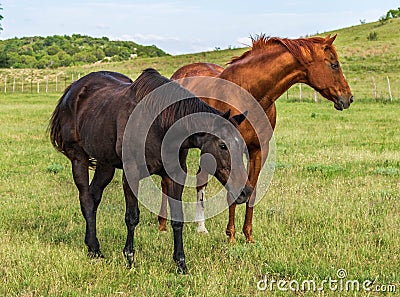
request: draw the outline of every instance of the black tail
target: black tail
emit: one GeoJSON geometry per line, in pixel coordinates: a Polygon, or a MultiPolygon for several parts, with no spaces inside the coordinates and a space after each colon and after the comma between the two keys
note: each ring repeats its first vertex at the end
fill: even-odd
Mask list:
{"type": "Polygon", "coordinates": [[[49,127],[50,138],[51,142],[55,149],[56,149],[60,152],[64,153],[64,144],[61,133],[61,121],[60,123],[61,117],[61,104],[72,85],[72,84],[65,89],[64,93],[60,99],[59,100],[50,120],[49,127]]]}

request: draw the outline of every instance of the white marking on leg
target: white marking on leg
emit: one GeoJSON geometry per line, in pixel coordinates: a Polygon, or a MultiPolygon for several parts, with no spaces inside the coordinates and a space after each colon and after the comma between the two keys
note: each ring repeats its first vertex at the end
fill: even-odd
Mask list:
{"type": "Polygon", "coordinates": [[[196,213],[196,217],[197,231],[200,233],[208,234],[208,231],[205,226],[204,206],[205,186],[198,190],[197,195],[196,213]]]}

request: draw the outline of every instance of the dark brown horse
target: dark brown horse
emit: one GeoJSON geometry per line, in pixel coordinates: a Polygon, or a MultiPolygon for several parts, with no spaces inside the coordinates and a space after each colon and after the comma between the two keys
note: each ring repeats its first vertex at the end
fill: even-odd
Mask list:
{"type": "Polygon", "coordinates": [[[245,119],[243,114],[229,119],[229,112],[224,114],[208,105],[177,84],[162,76],[155,69],[147,69],[133,82],[122,74],[104,71],[91,73],[71,84],[60,99],[51,118],[50,127],[50,136],[53,146],[71,160],[74,181],[79,191],[81,210],[86,222],[85,242],[88,247],[89,255],[96,257],[102,257],[96,233],[96,214],[104,189],[112,180],[116,168],[123,169],[123,183],[126,205],[125,221],[127,228],[127,235],[124,253],[130,267],[134,257],[134,231],[139,221],[138,194],[139,180],[153,174],[160,175],[166,184],[166,193],[170,206],[174,236],[174,250],[173,257],[177,264],[179,272],[184,272],[186,268],[182,237],[183,215],[181,199],[183,187],[186,176],[186,152],[188,148],[200,148],[202,154],[211,154],[216,160],[215,176],[233,195],[237,203],[242,203],[248,200],[252,191],[249,185],[238,186],[239,180],[247,180],[247,174],[243,162],[244,141],[233,136],[237,130],[237,125],[245,119]],[[168,130],[176,123],[181,123],[179,130],[187,136],[182,143],[166,145],[168,149],[179,155],[179,161],[174,163],[167,159],[168,165],[168,174],[162,158],[162,141],[168,130]],[[196,130],[199,123],[187,116],[205,112],[204,120],[209,130],[204,132],[196,130]],[[89,185],[88,170],[91,165],[95,167],[94,177],[89,185]],[[145,115],[153,109],[157,111],[151,123],[145,115]],[[141,137],[144,141],[143,151],[135,141],[141,137]],[[167,86],[164,92],[155,92],[164,86],[167,86]],[[160,110],[163,103],[166,108],[160,110]],[[131,126],[128,132],[128,122],[131,126]],[[144,130],[146,135],[140,135],[144,130]],[[140,128],[147,125],[147,129],[140,128]]]}
{"type": "MultiPolygon", "coordinates": [[[[265,111],[265,115],[274,130],[276,122],[276,110],[275,101],[287,90],[296,83],[304,83],[315,89],[324,97],[333,102],[336,109],[341,110],[348,108],[353,101],[353,96],[340,66],[337,53],[333,45],[336,36],[323,38],[318,37],[294,39],[276,38],[269,38],[262,35],[253,40],[251,49],[245,52],[240,57],[234,57],[225,69],[218,65],[206,63],[197,63],[186,65],[179,69],[172,75],[171,79],[176,80],[187,77],[198,76],[210,76],[230,81],[240,86],[252,94],[265,111]]],[[[246,206],[246,214],[243,229],[247,242],[254,242],[252,232],[253,202],[256,194],[255,188],[260,171],[267,157],[268,152],[262,152],[256,135],[246,119],[239,129],[248,147],[249,155],[249,180],[254,189],[253,195],[246,206]]],[[[240,107],[243,103],[240,98],[230,97],[230,105],[208,98],[201,98],[208,104],[222,111],[227,110],[233,106],[240,107]]],[[[229,220],[226,231],[229,241],[234,241],[235,235],[235,228],[234,221],[236,204],[232,204],[229,208],[229,220]]],[[[208,232],[204,225],[204,210],[199,206],[198,223],[198,232],[208,232]]],[[[160,210],[159,223],[159,230],[166,230],[165,218],[166,207],[164,202],[160,210]]],[[[198,201],[203,200],[204,190],[201,180],[207,180],[199,175],[198,201]]],[[[196,95],[196,85],[183,85],[196,95]]],[[[269,143],[269,138],[261,140],[269,143]]]]}

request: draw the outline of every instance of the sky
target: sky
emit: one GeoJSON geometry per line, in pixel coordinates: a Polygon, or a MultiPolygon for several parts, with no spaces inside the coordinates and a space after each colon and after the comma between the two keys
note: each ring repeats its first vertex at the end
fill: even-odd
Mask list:
{"type": "Polygon", "coordinates": [[[145,45],[155,45],[171,54],[191,53],[210,50],[217,48],[240,47],[250,44],[249,37],[262,33],[271,36],[294,38],[333,30],[360,24],[361,21],[371,22],[376,21],[389,10],[400,8],[400,1],[354,0],[339,0],[329,1],[315,0],[305,1],[289,0],[257,1],[217,0],[132,0],[94,0],[84,1],[70,0],[66,1],[50,0],[0,0],[3,9],[0,13],[4,18],[1,22],[3,29],[0,33],[0,40],[16,37],[82,34],[97,37],[106,36],[113,40],[129,40],[145,45]]]}

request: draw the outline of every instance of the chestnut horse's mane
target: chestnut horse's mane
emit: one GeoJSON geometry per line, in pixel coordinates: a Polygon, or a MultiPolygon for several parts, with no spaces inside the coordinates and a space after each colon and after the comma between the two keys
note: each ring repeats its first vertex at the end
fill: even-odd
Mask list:
{"type": "Polygon", "coordinates": [[[312,55],[315,50],[315,44],[318,43],[320,44],[324,42],[325,38],[317,37],[303,38],[293,39],[273,37],[266,36],[263,34],[252,37],[251,35],[252,44],[251,48],[240,56],[233,57],[228,64],[232,64],[243,59],[248,56],[252,53],[259,50],[267,50],[271,46],[275,44],[280,44],[284,46],[292,55],[302,63],[306,64],[310,62],[310,55],[305,55],[304,50],[312,55]]]}

